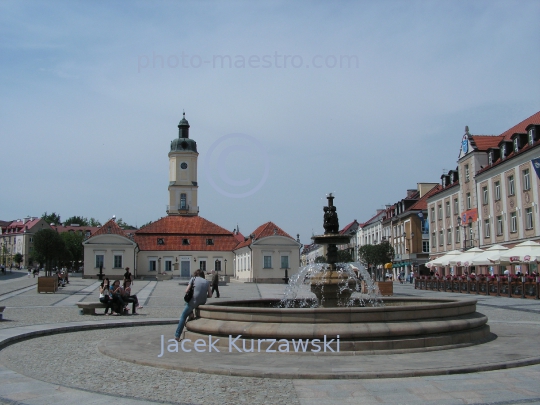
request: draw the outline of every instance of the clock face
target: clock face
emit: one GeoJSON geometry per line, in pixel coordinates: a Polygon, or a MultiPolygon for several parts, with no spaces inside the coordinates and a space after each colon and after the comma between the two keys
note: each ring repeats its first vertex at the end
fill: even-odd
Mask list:
{"type": "Polygon", "coordinates": [[[180,166],[182,170],[183,168],[184,170],[187,169],[188,166],[186,162],[183,162],[183,164],[182,162],[180,166]]]}

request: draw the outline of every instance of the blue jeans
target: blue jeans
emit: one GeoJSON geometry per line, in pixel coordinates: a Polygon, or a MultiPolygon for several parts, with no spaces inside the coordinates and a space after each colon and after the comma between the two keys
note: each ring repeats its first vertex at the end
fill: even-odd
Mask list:
{"type": "Polygon", "coordinates": [[[185,307],[180,317],[177,329],[175,335],[176,338],[179,338],[185,325],[187,317],[191,314],[196,307],[195,302],[185,303],[185,307]]]}

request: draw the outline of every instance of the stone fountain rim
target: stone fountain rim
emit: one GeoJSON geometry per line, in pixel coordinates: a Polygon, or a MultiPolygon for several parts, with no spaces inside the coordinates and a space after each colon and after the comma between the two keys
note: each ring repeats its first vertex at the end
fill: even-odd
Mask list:
{"type": "Polygon", "coordinates": [[[368,313],[410,311],[416,309],[426,310],[461,307],[476,305],[478,300],[471,298],[460,299],[454,298],[424,298],[420,299],[412,297],[385,297],[384,302],[399,302],[403,301],[407,302],[430,302],[430,304],[399,306],[371,307],[344,307],[322,308],[266,308],[243,306],[238,306],[226,305],[232,303],[246,303],[244,304],[267,302],[273,302],[277,303],[281,300],[276,298],[266,299],[235,300],[205,304],[198,307],[202,310],[218,312],[227,312],[242,313],[248,310],[252,313],[282,313],[291,314],[298,313],[302,314],[317,313],[342,313],[353,312],[368,313]]]}

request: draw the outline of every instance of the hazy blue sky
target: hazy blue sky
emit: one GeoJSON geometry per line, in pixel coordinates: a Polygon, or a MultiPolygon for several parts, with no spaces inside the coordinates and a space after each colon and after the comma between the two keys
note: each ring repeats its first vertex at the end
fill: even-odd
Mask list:
{"type": "Polygon", "coordinates": [[[184,108],[191,126],[190,137],[197,141],[199,153],[199,203],[201,216],[231,230],[238,224],[245,235],[270,219],[292,235],[300,233],[302,243],[310,243],[311,232],[322,233],[322,210],[326,193],[335,191],[341,227],[354,219],[365,222],[382,205],[400,200],[417,182],[438,182],[443,170],[455,168],[465,124],[473,134],[499,134],[540,109],[540,1],[467,1],[217,2],[139,1],[48,2],[2,1],[0,5],[0,132],[2,157],[0,219],[8,220],[55,211],[65,218],[76,214],[105,221],[114,214],[137,226],[165,215],[168,193],[168,153],[184,108]]]}

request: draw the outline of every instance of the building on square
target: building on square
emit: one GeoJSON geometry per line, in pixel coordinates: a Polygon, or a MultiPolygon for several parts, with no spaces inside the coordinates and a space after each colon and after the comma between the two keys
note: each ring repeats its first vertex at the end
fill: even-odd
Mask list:
{"type": "MultiPolygon", "coordinates": [[[[540,241],[540,219],[538,208],[540,181],[540,111],[499,135],[491,136],[471,134],[467,126],[461,141],[457,168],[441,176],[441,190],[428,198],[428,211],[430,231],[430,254],[432,260],[452,250],[467,250],[474,247],[485,249],[497,244],[510,248],[524,241],[540,241]]],[[[440,271],[443,275],[453,269],[441,267],[440,271]]],[[[454,269],[458,275],[463,271],[462,267],[454,269]]],[[[536,270],[536,265],[531,263],[532,271],[536,270]]]]}
{"type": "Polygon", "coordinates": [[[215,270],[221,275],[245,281],[282,282],[285,268],[295,273],[299,266],[300,243],[272,222],[268,222],[260,226],[247,239],[237,229],[230,231],[199,216],[197,167],[199,155],[196,142],[189,137],[189,124],[184,114],[178,126],[179,136],[171,142],[169,156],[169,175],[167,215],[134,232],[132,236],[126,235],[113,220],[108,221],[102,228],[83,243],[85,251],[84,277],[96,277],[101,264],[105,274],[115,277],[123,275],[125,266],[132,268],[135,277],[145,277],[163,274],[187,278],[198,268],[206,272],[215,270]]]}

